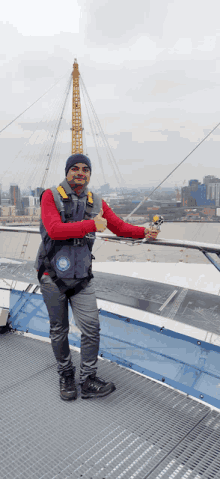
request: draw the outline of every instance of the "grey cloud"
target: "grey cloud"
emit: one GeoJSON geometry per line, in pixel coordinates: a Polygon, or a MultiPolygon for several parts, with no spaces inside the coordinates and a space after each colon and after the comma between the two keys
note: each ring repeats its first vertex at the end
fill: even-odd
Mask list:
{"type": "MultiPolygon", "coordinates": [[[[57,126],[58,122],[58,118],[51,120],[50,122],[46,121],[36,122],[33,120],[28,121],[30,122],[22,121],[22,120],[19,122],[20,126],[23,130],[32,131],[40,130],[41,131],[51,131],[57,126]]],[[[61,130],[61,132],[65,130],[70,128],[71,118],[68,122],[67,119],[63,118],[61,124],[60,132],[61,130]]]]}
{"type": "Polygon", "coordinates": [[[134,3],[126,0],[103,0],[97,0],[94,2],[87,1],[83,3],[85,4],[88,16],[88,22],[86,34],[88,41],[94,44],[115,44],[128,42],[133,38],[139,36],[141,32],[145,32],[146,26],[145,24],[150,12],[150,4],[144,0],[139,0],[138,8],[135,8],[134,3]]]}
{"type": "Polygon", "coordinates": [[[25,63],[24,61],[19,64],[18,73],[21,77],[25,77],[26,81],[28,79],[31,81],[35,81],[39,78],[50,77],[54,77],[54,70],[48,66],[48,62],[44,60],[40,61],[38,59],[37,63],[34,59],[30,60],[25,60],[25,63]]]}
{"type": "Polygon", "coordinates": [[[213,78],[207,75],[207,69],[212,69],[214,65],[212,60],[210,63],[206,62],[206,76],[203,75],[204,65],[204,61],[197,62],[196,71],[194,71],[195,66],[193,60],[189,60],[184,62],[185,69],[182,62],[180,66],[177,64],[175,70],[173,64],[166,63],[166,71],[155,71],[154,66],[147,73],[147,68],[141,73],[143,74],[142,81],[126,91],[127,96],[131,95],[133,100],[141,102],[145,101],[156,102],[154,101],[167,102],[174,101],[180,97],[196,92],[207,89],[214,89],[217,85],[217,78],[213,78]],[[170,65],[173,69],[168,69],[170,65]]]}
{"type": "Polygon", "coordinates": [[[14,73],[13,75],[15,79],[23,79],[27,84],[29,79],[31,81],[36,81],[41,79],[45,79],[47,80],[56,77],[62,76],[62,72],[65,73],[70,66],[66,59],[63,58],[61,51],[61,49],[57,49],[56,56],[54,56],[54,53],[48,53],[44,51],[29,51],[19,55],[14,63],[14,73]],[[59,69],[58,66],[58,61],[59,63],[59,69]]]}

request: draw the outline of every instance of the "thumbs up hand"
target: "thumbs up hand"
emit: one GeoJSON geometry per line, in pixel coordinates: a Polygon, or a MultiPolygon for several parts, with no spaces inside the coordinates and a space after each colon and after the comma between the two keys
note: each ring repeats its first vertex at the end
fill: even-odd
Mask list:
{"type": "Polygon", "coordinates": [[[102,217],[103,213],[103,210],[102,207],[98,215],[94,217],[94,219],[97,231],[100,232],[104,232],[107,226],[107,220],[102,217]]]}

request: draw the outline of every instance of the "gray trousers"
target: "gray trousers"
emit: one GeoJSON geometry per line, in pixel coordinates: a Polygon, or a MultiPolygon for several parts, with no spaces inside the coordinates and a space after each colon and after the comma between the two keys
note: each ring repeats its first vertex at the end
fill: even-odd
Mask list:
{"type": "Polygon", "coordinates": [[[69,346],[68,335],[69,330],[68,307],[68,300],[72,309],[76,325],[81,330],[81,352],[80,375],[80,385],[91,375],[95,375],[97,370],[97,359],[99,347],[100,332],[99,315],[96,300],[94,282],[92,278],[86,287],[77,294],[72,296],[68,299],[65,294],[61,294],[58,288],[49,276],[43,275],[40,281],[43,298],[47,308],[50,320],[50,334],[51,342],[54,354],[57,361],[58,371],[60,375],[70,372],[73,368],[69,346]]]}

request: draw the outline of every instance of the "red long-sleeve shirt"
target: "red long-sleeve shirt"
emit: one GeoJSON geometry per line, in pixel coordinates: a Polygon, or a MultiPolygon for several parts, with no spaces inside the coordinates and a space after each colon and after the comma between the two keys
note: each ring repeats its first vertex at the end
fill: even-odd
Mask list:
{"type": "MultiPolygon", "coordinates": [[[[72,223],[63,223],[54,201],[52,192],[48,188],[44,193],[42,197],[41,207],[42,221],[50,238],[54,240],[63,240],[71,238],[82,238],[88,233],[97,231],[94,220],[84,220],[72,223]]],[[[145,236],[144,232],[145,228],[143,227],[136,226],[126,223],[118,217],[106,203],[104,200],[102,200],[103,216],[107,221],[107,228],[115,234],[119,236],[138,238],[144,238],[145,236]]]]}

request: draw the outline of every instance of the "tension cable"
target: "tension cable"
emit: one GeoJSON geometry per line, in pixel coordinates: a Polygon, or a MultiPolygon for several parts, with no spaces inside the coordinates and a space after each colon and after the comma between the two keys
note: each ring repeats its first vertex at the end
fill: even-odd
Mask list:
{"type": "Polygon", "coordinates": [[[155,191],[170,177],[175,170],[181,166],[186,159],[205,141],[213,132],[213,131],[219,127],[220,123],[220,121],[196,146],[174,169],[169,173],[163,181],[161,181],[159,185],[155,188],[153,190],[148,196],[144,197],[142,201],[140,203],[124,220],[124,221],[128,220],[131,216],[133,214],[138,210],[140,206],[142,206],[145,201],[150,198],[155,191]]]}
{"type": "Polygon", "coordinates": [[[0,129],[0,134],[9,126],[21,116],[36,103],[42,98],[53,88],[66,76],[66,72],[65,75],[62,77],[54,84],[41,96],[28,107],[20,114],[15,118],[1,130],[0,129]]]}

